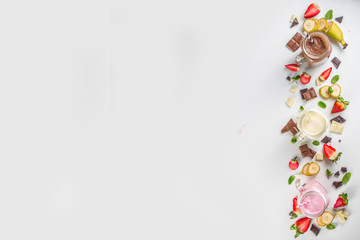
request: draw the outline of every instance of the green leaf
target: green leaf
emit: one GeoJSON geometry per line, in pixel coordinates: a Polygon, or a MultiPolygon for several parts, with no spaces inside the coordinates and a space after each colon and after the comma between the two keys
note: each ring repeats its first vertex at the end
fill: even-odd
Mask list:
{"type": "Polygon", "coordinates": [[[315,140],[314,142],[313,140],[313,145],[318,146],[320,145],[320,142],[315,140]]]}
{"type": "MultiPolygon", "coordinates": [[[[290,219],[294,219],[298,217],[298,215],[296,213],[292,211],[291,214],[291,215],[290,219]]],[[[290,229],[293,230],[296,228],[292,229],[293,226],[291,226],[290,229]]]]}
{"type": "MultiPolygon", "coordinates": [[[[318,104],[318,106],[325,109],[327,106],[326,105],[323,101],[319,101],[318,104]]],[[[330,87],[329,86],[329,88],[330,88],[330,87]]]]}
{"type": "Polygon", "coordinates": [[[328,177],[332,175],[333,173],[328,169],[326,169],[326,174],[328,177]]]}
{"type": "Polygon", "coordinates": [[[300,79],[300,75],[298,75],[291,78],[294,80],[295,81],[300,79]]]}
{"type": "Polygon", "coordinates": [[[290,230],[296,230],[295,224],[293,224],[292,226],[291,224],[290,230]]]}
{"type": "Polygon", "coordinates": [[[349,172],[347,173],[343,176],[342,182],[343,184],[347,184],[351,177],[351,173],[349,172]]]}
{"type": "Polygon", "coordinates": [[[328,90],[329,93],[333,93],[333,91],[332,87],[329,87],[328,90]]]}
{"type": "Polygon", "coordinates": [[[295,177],[294,175],[291,175],[288,180],[288,183],[290,186],[293,181],[294,181],[295,177]]]}
{"type": "Polygon", "coordinates": [[[334,84],[339,80],[339,75],[336,75],[332,78],[331,83],[334,84]]]}
{"type": "Polygon", "coordinates": [[[336,228],[336,225],[332,224],[330,224],[325,227],[329,230],[332,230],[336,228]]]}
{"type": "Polygon", "coordinates": [[[295,144],[297,142],[297,138],[294,136],[293,138],[292,136],[291,143],[295,144]]]}
{"type": "Polygon", "coordinates": [[[325,15],[325,19],[330,20],[333,18],[333,10],[329,10],[325,15]]]}
{"type": "Polygon", "coordinates": [[[302,111],[304,110],[304,107],[302,106],[300,106],[299,110],[302,111]]]}

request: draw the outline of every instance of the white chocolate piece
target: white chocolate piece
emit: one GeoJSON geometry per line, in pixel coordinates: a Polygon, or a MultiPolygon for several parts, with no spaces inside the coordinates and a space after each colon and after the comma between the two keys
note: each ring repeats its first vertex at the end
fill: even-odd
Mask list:
{"type": "Polygon", "coordinates": [[[294,93],[296,93],[298,89],[296,86],[291,88],[290,87],[290,91],[294,93]]]}
{"type": "Polygon", "coordinates": [[[294,14],[293,14],[290,20],[290,24],[291,22],[292,24],[295,19],[295,17],[300,24],[301,19],[302,18],[298,16],[294,14]]]}
{"type": "Polygon", "coordinates": [[[323,159],[323,153],[319,152],[318,152],[316,156],[316,160],[318,161],[322,161],[323,159]]]}
{"type": "Polygon", "coordinates": [[[340,134],[342,134],[344,128],[344,124],[343,126],[342,124],[335,121],[332,121],[331,125],[330,126],[330,132],[340,134]]]}
{"type": "Polygon", "coordinates": [[[316,86],[321,86],[323,82],[318,78],[316,80],[316,86]]]}
{"type": "Polygon", "coordinates": [[[345,223],[345,222],[349,216],[349,213],[343,210],[338,210],[340,211],[335,212],[336,217],[338,218],[341,223],[345,223]]]}
{"type": "Polygon", "coordinates": [[[290,97],[289,97],[286,102],[287,104],[290,108],[294,105],[295,99],[296,98],[290,97]]]}

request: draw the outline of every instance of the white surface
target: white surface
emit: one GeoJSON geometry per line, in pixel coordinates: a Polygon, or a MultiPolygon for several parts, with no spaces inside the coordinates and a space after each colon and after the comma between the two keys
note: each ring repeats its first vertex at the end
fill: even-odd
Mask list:
{"type": "MultiPolygon", "coordinates": [[[[296,115],[300,102],[299,97],[291,110],[284,103],[291,94],[283,65],[293,61],[295,56],[284,46],[297,29],[289,29],[289,20],[293,13],[302,15],[311,1],[205,1],[201,0],[169,1],[36,1],[4,1],[0,10],[1,31],[0,50],[0,108],[2,115],[0,119],[1,160],[0,177],[0,239],[278,239],[291,239],[294,233],[289,230],[291,222],[288,218],[295,187],[286,185],[291,172],[287,166],[289,159],[298,152],[298,145],[292,145],[288,134],[280,135],[280,130],[289,118],[296,115]]],[[[350,200],[349,211],[351,215],[347,223],[333,231],[322,230],[317,239],[335,240],[340,238],[354,240],[359,238],[360,211],[358,145],[360,114],[358,67],[360,48],[360,1],[317,1],[323,9],[322,15],[329,9],[334,9],[334,16],[344,15],[342,28],[349,47],[344,52],[334,46],[334,54],[342,60],[339,70],[333,70],[333,74],[339,74],[344,97],[352,103],[343,115],[347,120],[341,144],[334,136],[334,145],[344,153],[338,167],[346,165],[353,175],[348,185],[340,189],[349,192],[350,200]]],[[[323,67],[308,71],[315,77],[332,63],[327,62],[323,67]]],[[[310,232],[298,239],[315,239],[310,232]]],[[[332,189],[330,204],[334,204],[336,192],[332,189]]],[[[316,105],[318,99],[311,101],[316,105]]]]}

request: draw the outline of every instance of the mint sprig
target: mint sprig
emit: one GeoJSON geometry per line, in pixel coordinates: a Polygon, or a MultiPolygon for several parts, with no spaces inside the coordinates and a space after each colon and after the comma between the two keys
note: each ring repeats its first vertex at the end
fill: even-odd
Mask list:
{"type": "Polygon", "coordinates": [[[330,20],[333,18],[333,10],[329,10],[325,15],[325,19],[330,20]]]}

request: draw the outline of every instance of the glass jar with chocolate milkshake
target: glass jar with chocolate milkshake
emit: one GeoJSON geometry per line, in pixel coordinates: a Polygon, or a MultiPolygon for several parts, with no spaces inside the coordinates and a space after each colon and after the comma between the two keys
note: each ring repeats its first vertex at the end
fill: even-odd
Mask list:
{"type": "Polygon", "coordinates": [[[329,58],[332,51],[332,47],[329,38],[324,33],[320,32],[315,32],[311,33],[305,37],[301,44],[302,53],[297,56],[296,58],[296,62],[301,65],[302,63],[306,62],[313,66],[319,65],[323,63],[329,58]]]}

